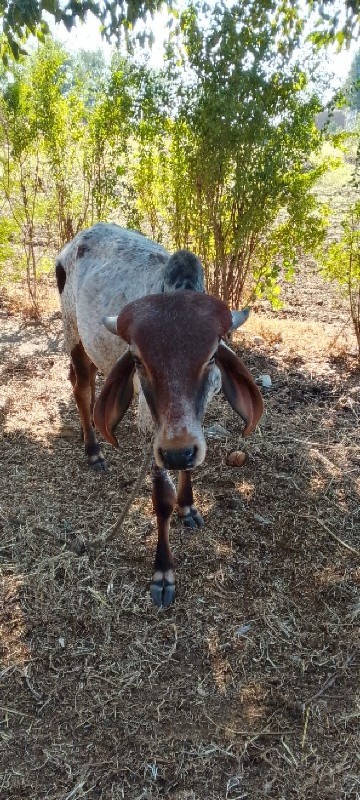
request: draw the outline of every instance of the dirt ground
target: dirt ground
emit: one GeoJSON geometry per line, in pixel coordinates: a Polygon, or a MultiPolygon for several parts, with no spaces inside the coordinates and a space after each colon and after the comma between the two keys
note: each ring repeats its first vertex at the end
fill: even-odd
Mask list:
{"type": "Polygon", "coordinates": [[[96,537],[116,521],[135,481],[144,448],[131,411],[122,423],[120,452],[105,446],[110,468],[108,475],[91,474],[86,465],[62,347],[61,319],[53,310],[36,326],[4,300],[0,310],[1,531],[0,544],[0,796],[5,800],[54,800],[157,800],[263,800],[360,800],[359,716],[360,524],[360,397],[358,361],[346,308],[308,267],[301,281],[285,289],[285,307],[276,314],[260,303],[233,343],[255,378],[264,372],[271,376],[272,388],[264,390],[266,410],[258,430],[244,444],[239,420],[222,397],[215,398],[204,425],[220,424],[229,432],[226,439],[209,438],[206,462],[195,474],[196,501],[206,520],[206,529],[188,533],[174,516],[172,535],[177,581],[176,604],[162,612],[150,604],[149,587],[156,538],[147,479],[117,540],[98,552],[78,554],[74,543],[96,537]],[[228,451],[239,447],[249,455],[243,468],[226,466],[228,451]]]}

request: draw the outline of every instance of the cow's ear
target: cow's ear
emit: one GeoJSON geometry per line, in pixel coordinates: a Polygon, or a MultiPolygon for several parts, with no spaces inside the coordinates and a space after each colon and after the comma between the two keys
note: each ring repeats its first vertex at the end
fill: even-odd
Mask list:
{"type": "Polygon", "coordinates": [[[262,415],[264,406],[262,397],[259,390],[245,366],[235,353],[222,342],[220,342],[216,357],[216,361],[220,369],[222,378],[222,389],[228,401],[234,410],[245,421],[245,427],[242,435],[246,437],[254,430],[262,415]]]}
{"type": "Polygon", "coordinates": [[[125,354],[118,360],[108,376],[101,392],[94,406],[94,423],[102,435],[108,442],[114,446],[118,447],[118,442],[114,434],[114,430],[124,415],[130,404],[133,396],[133,378],[135,369],[133,357],[129,349],[125,354]]]}

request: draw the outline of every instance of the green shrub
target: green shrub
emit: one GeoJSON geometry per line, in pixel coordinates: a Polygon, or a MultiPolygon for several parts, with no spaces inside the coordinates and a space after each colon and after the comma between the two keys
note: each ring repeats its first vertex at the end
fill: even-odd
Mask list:
{"type": "Polygon", "coordinates": [[[329,246],[323,265],[323,272],[326,277],[336,282],[340,290],[348,299],[350,311],[358,346],[359,360],[360,358],[360,200],[352,205],[341,224],[343,232],[341,238],[329,246]]]}

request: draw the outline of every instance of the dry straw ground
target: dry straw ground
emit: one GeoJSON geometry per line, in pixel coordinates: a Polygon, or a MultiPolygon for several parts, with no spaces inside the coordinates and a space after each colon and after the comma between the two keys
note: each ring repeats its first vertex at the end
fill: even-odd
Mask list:
{"type": "Polygon", "coordinates": [[[96,537],[117,519],[136,477],[143,448],[131,413],[123,423],[121,452],[107,450],[111,469],[107,476],[92,475],[85,466],[77,419],[68,381],[59,316],[50,312],[39,326],[27,321],[4,301],[1,312],[1,524],[0,798],[35,800],[157,800],[256,800],[357,800],[360,796],[359,724],[360,718],[359,662],[360,502],[360,402],[359,375],[347,312],[307,268],[304,280],[286,291],[284,309],[276,315],[261,304],[235,343],[253,374],[270,373],[272,381],[261,426],[246,444],[247,462],[238,470],[225,465],[229,450],[243,446],[238,420],[221,397],[213,403],[205,424],[221,423],[230,432],[227,440],[210,439],[207,461],[195,476],[197,501],[206,518],[206,529],[189,534],[174,520],[172,537],[177,567],[177,597],[173,608],[161,613],[149,603],[148,589],[155,543],[148,482],[143,486],[117,541],[93,555],[76,553],[78,540],[96,537]]]}

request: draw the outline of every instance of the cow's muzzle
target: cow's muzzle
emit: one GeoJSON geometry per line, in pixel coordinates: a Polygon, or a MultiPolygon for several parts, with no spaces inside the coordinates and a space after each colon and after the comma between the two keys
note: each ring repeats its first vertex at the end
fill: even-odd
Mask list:
{"type": "Polygon", "coordinates": [[[158,453],[165,469],[178,470],[184,470],[191,469],[195,466],[197,453],[198,449],[196,445],[185,449],[180,449],[172,450],[159,448],[158,453]]]}

